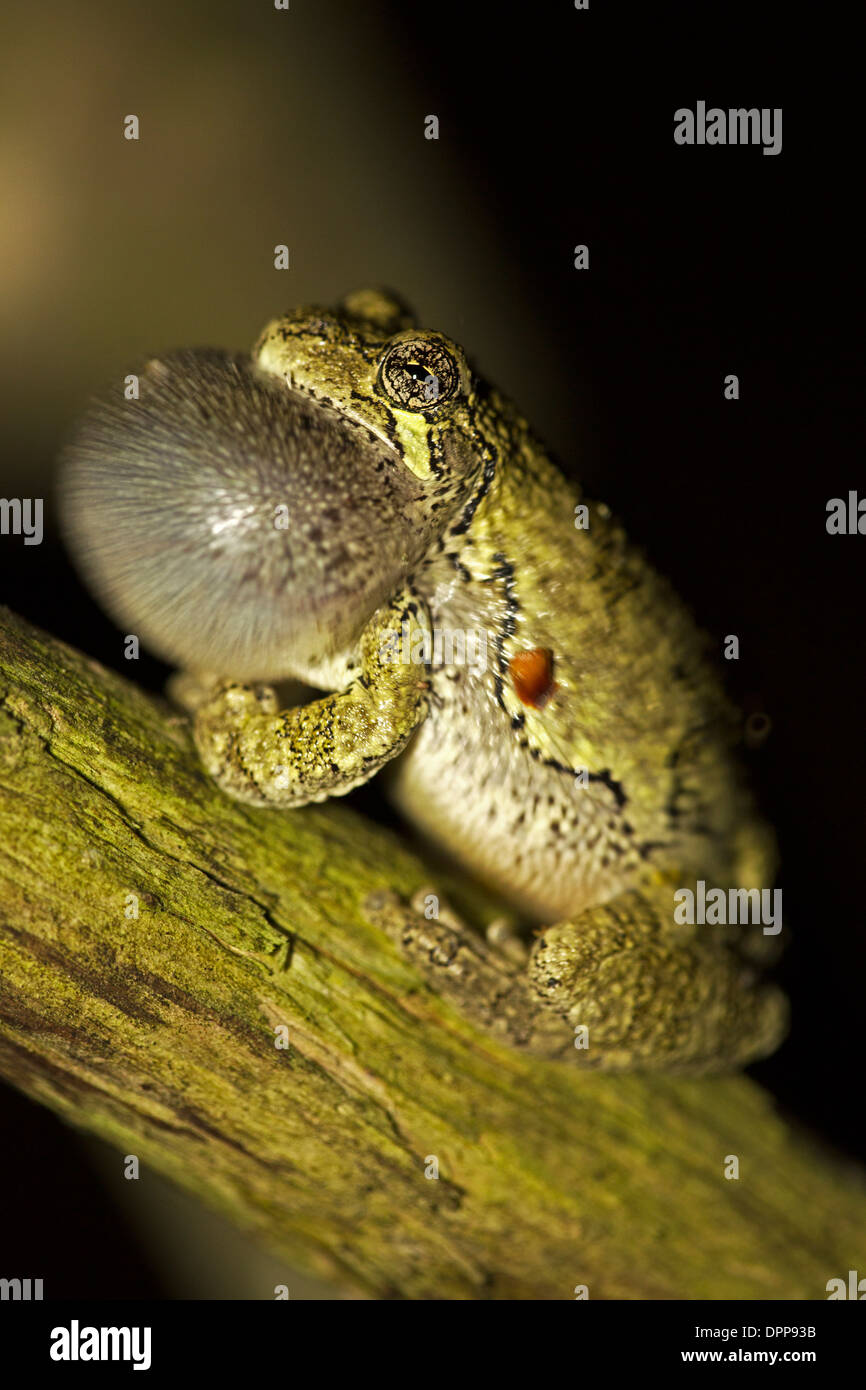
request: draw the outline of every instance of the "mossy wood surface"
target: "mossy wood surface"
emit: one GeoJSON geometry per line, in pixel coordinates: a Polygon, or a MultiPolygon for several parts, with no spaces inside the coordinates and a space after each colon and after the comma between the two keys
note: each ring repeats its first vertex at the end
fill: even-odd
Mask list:
{"type": "Polygon", "coordinates": [[[27,1095],[177,1181],[296,1263],[350,1291],[376,1297],[570,1299],[579,1283],[595,1298],[826,1298],[825,1284],[866,1259],[866,1192],[858,1174],[793,1131],[758,1087],[743,1077],[690,1080],[589,1074],[509,1050],[471,1027],[428,989],[360,905],[377,888],[410,893],[431,874],[388,833],[339,803],[284,813],[255,810],[226,799],[201,772],[183,719],[124,680],[6,613],[0,618],[0,1073],[27,1095]],[[724,1179],[726,1155],[739,1157],[739,1181],[724,1179]],[[275,1047],[276,1027],[288,1026],[289,1049],[275,1047]],[[438,1158],[439,1180],[425,1178],[425,1159],[438,1158]]]}

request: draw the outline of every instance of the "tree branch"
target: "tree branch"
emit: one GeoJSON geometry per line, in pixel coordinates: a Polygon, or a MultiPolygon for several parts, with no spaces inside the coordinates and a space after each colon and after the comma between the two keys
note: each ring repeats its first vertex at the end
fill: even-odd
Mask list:
{"type": "Polygon", "coordinates": [[[296,1263],[362,1294],[421,1298],[570,1298],[579,1283],[597,1297],[824,1298],[826,1281],[862,1263],[866,1239],[866,1196],[861,1178],[790,1130],[758,1087],[743,1077],[689,1080],[591,1074],[511,1050],[476,1030],[433,994],[360,906],[371,892],[411,893],[431,876],[392,836],[338,803],[286,813],[259,811],[228,800],[203,776],[182,719],[125,681],[9,615],[0,615],[0,870],[4,921],[0,935],[0,1072],[25,1093],[171,1177],[296,1263]],[[740,1180],[724,1179],[725,1158],[739,1156],[740,1180]],[[425,1159],[438,1158],[439,1180],[425,1179],[425,1159]],[[275,1047],[275,1027],[288,1026],[288,1049],[275,1047]]]}

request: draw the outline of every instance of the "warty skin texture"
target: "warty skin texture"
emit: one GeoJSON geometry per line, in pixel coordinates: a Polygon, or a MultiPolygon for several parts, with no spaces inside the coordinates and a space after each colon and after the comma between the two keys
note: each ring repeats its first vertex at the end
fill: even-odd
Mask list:
{"type": "MultiPolygon", "coordinates": [[[[673,892],[702,878],[716,886],[771,887],[775,864],[774,838],[755,812],[735,758],[740,728],[689,613],[610,516],[563,478],[514,406],[472,372],[461,349],[441,334],[418,331],[398,300],[366,290],[332,311],[305,307],[267,325],[249,363],[228,354],[177,354],[150,365],[143,378],[141,409],[96,407],[71,447],[65,473],[66,531],[87,575],[112,612],[187,672],[176,688],[194,714],[196,740],[206,767],[230,795],[262,805],[291,807],[347,792],[389,764],[389,788],[406,816],[473,873],[549,929],[536,940],[528,968],[508,989],[520,1002],[513,1040],[528,1046],[551,1025],[588,1028],[588,1046],[571,1051],[584,1066],[706,1070],[734,1065],[773,1049],[785,1028],[786,1002],[755,970],[773,947],[757,925],[747,929],[673,926],[673,892]],[[393,659],[435,631],[483,635],[486,661],[444,664],[393,659]],[[268,682],[289,675],[334,694],[282,711],[268,682]],[[538,692],[524,686],[520,662],[542,682],[538,692]],[[573,524],[579,503],[588,506],[588,529],[573,524]],[[281,503],[289,517],[286,531],[273,526],[281,503]]],[[[462,989],[453,970],[458,947],[435,978],[469,1012],[489,1019],[492,1003],[462,989]]],[[[385,928],[401,938],[390,903],[385,928]]],[[[416,952],[423,967],[432,956],[423,941],[416,952]]]]}

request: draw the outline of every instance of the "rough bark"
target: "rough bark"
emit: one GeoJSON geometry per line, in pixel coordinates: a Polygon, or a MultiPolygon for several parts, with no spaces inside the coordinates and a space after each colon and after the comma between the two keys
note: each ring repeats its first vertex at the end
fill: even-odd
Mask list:
{"type": "Polygon", "coordinates": [[[286,813],[258,811],[225,799],[199,769],[184,722],[168,706],[8,614],[0,625],[0,1073],[29,1096],[171,1177],[298,1264],[361,1294],[421,1298],[570,1298],[585,1283],[591,1297],[824,1298],[826,1281],[862,1264],[866,1242],[866,1191],[859,1175],[791,1129],[756,1085],[744,1077],[690,1080],[590,1074],[510,1050],[474,1028],[434,995],[360,906],[370,892],[415,890],[431,876],[395,837],[338,803],[286,813]],[[739,1180],[724,1178],[726,1155],[739,1157],[739,1180]],[[438,1158],[439,1180],[424,1177],[429,1155],[438,1158]],[[288,1049],[274,1046],[280,1024],[288,1026],[288,1049]]]}

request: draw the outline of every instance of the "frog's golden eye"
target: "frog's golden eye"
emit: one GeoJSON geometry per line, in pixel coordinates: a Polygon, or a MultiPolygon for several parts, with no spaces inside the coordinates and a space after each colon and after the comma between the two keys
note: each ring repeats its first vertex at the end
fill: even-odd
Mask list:
{"type": "Polygon", "coordinates": [[[420,338],[400,340],[386,352],[379,369],[378,384],[381,391],[395,404],[406,410],[429,412],[454,396],[461,384],[460,370],[457,361],[444,345],[434,340],[420,338]]]}

